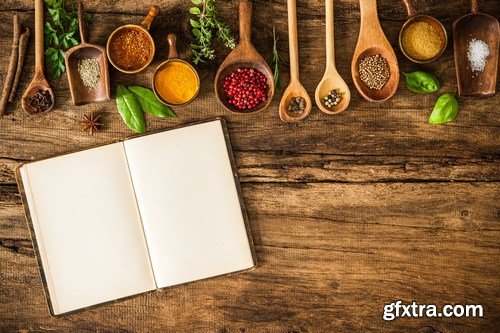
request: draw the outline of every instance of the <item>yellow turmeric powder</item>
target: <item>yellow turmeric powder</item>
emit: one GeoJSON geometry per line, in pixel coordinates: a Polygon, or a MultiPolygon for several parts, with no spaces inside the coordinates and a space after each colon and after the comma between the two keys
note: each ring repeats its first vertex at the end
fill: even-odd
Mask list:
{"type": "Polygon", "coordinates": [[[182,104],[191,100],[197,92],[199,88],[198,78],[193,69],[186,63],[179,61],[170,61],[155,75],[155,84],[156,90],[164,100],[171,104],[182,104]]]}

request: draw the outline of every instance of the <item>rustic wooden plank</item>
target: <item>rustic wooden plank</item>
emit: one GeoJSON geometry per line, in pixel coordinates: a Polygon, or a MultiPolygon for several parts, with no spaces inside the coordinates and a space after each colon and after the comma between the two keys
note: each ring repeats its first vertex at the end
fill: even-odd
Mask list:
{"type": "MultiPolygon", "coordinates": [[[[406,181],[441,181],[445,182],[462,181],[499,181],[500,166],[497,159],[470,159],[435,157],[389,156],[359,156],[308,154],[295,154],[276,152],[258,152],[236,152],[235,158],[241,182],[383,182],[406,181]]],[[[15,184],[14,170],[21,162],[29,162],[29,160],[0,159],[0,184],[15,184]]]]}
{"type": "MultiPolygon", "coordinates": [[[[415,7],[418,12],[426,13],[446,22],[450,22],[461,16],[470,12],[470,2],[466,0],[459,0],[442,2],[430,0],[415,1],[415,7]]],[[[149,4],[137,1],[116,0],[85,0],[85,6],[91,11],[140,15],[145,15],[149,4]]],[[[270,11],[277,16],[286,16],[286,0],[258,0],[254,2],[256,19],[264,19],[269,20],[270,11]]],[[[405,8],[401,2],[382,1],[378,0],[379,17],[385,20],[406,20],[405,8]]],[[[312,1],[298,0],[298,9],[299,19],[324,16],[324,2],[316,0],[312,1]]],[[[359,19],[359,6],[357,0],[337,0],[335,4],[335,17],[359,19]]],[[[160,0],[154,2],[165,12],[174,12],[185,11],[190,6],[190,2],[179,0],[160,0]]],[[[33,10],[33,3],[29,0],[4,0],[1,11],[28,11],[33,10]]],[[[219,4],[221,16],[229,20],[236,18],[238,0],[230,0],[219,4]]],[[[498,9],[494,0],[479,1],[480,10],[487,13],[495,13],[498,9]]]]}
{"type": "Polygon", "coordinates": [[[348,331],[414,331],[430,326],[443,331],[493,331],[498,317],[495,313],[499,301],[497,279],[500,269],[497,264],[499,255],[498,205],[495,199],[500,191],[495,184],[429,184],[408,183],[402,184],[314,184],[305,185],[277,184],[244,185],[244,194],[250,214],[260,265],[256,271],[234,277],[210,280],[165,290],[56,320],[49,319],[29,240],[2,237],[0,276],[2,280],[0,315],[7,329],[35,329],[41,327],[56,330],[88,329],[117,330],[217,331],[226,328],[230,332],[245,328],[250,332],[278,332],[295,329],[299,332],[348,331]],[[484,318],[454,319],[400,319],[388,324],[381,319],[383,305],[397,299],[442,305],[448,303],[483,304],[486,314],[484,318]],[[441,202],[444,191],[449,202],[441,202]],[[307,206],[298,204],[310,198],[307,206]]]}
{"type": "MultiPolygon", "coordinates": [[[[242,183],[244,197],[251,219],[254,223],[261,216],[274,216],[284,219],[322,219],[345,223],[376,224],[414,228],[461,230],[498,230],[498,204],[497,199],[500,193],[498,182],[472,183],[435,183],[421,182],[398,183],[276,183],[242,183]]],[[[13,238],[28,239],[20,198],[16,186],[0,186],[0,238],[13,238]]]]}

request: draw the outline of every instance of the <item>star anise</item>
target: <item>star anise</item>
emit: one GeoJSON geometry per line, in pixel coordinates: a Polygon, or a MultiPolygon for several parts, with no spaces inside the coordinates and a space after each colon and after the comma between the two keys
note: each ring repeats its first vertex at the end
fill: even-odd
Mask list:
{"type": "Polygon", "coordinates": [[[84,114],[82,121],[80,123],[84,126],[83,131],[88,131],[89,134],[93,136],[94,132],[99,132],[100,128],[103,124],[98,121],[101,117],[101,115],[95,115],[94,113],[90,113],[88,114],[84,114]]]}

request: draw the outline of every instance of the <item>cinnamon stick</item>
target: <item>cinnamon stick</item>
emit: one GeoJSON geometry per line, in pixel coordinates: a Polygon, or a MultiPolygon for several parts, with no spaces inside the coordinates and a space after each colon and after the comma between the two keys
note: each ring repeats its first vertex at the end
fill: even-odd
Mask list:
{"type": "Polygon", "coordinates": [[[20,35],[19,42],[19,46],[18,57],[15,75],[13,81],[8,101],[12,103],[14,100],[17,88],[20,78],[22,71],[29,39],[30,35],[30,29],[26,26],[25,32],[20,35]]]}
{"type": "Polygon", "coordinates": [[[13,15],[13,39],[11,55],[8,70],[6,75],[3,89],[2,93],[2,97],[0,101],[0,116],[4,115],[5,107],[9,97],[13,79],[15,74],[17,63],[18,57],[19,39],[21,27],[20,27],[18,15],[13,15]]]}

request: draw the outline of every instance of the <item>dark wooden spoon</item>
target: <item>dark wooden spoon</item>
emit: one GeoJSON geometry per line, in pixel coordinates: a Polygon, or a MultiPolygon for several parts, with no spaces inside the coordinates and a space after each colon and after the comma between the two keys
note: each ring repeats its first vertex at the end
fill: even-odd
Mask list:
{"type": "Polygon", "coordinates": [[[78,8],[78,17],[81,42],[80,44],[70,49],[65,53],[65,57],[68,79],[73,102],[75,105],[79,105],[93,102],[110,101],[110,89],[107,58],[105,48],[100,46],[87,43],[86,38],[86,33],[83,4],[79,1],[78,8]],[[86,87],[80,77],[78,70],[78,65],[79,61],[85,59],[96,59],[99,64],[100,74],[99,80],[97,88],[86,87]]]}
{"type": "Polygon", "coordinates": [[[23,110],[30,115],[35,115],[45,113],[50,111],[53,109],[55,102],[54,94],[44,75],[44,34],[43,30],[44,22],[44,13],[43,0],[35,0],[35,75],[22,97],[21,101],[23,110]],[[51,105],[47,109],[42,112],[39,112],[30,105],[29,102],[30,98],[35,95],[39,91],[48,92],[51,101],[51,105]]]}
{"type": "Polygon", "coordinates": [[[274,95],[274,77],[272,72],[267,63],[256,49],[251,42],[252,0],[240,0],[239,5],[239,30],[240,38],[239,43],[226,58],[220,66],[217,72],[214,82],[214,88],[216,97],[220,104],[227,110],[234,113],[243,114],[255,113],[264,110],[270,103],[274,95]],[[246,67],[253,68],[261,72],[266,77],[268,86],[267,95],[267,101],[249,110],[240,110],[229,104],[225,94],[223,86],[225,77],[240,67],[246,67]]]}
{"type": "Polygon", "coordinates": [[[454,47],[454,55],[458,89],[458,95],[462,97],[471,96],[485,98],[490,97],[495,95],[498,69],[499,43],[500,27],[497,19],[489,15],[478,12],[478,5],[477,0],[471,0],[471,13],[461,17],[453,23],[454,47]],[[469,43],[473,38],[484,41],[488,45],[489,53],[483,70],[473,72],[467,56],[469,43]]]}

